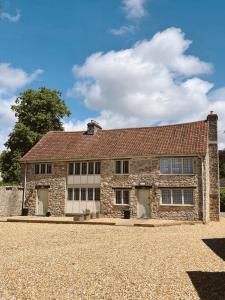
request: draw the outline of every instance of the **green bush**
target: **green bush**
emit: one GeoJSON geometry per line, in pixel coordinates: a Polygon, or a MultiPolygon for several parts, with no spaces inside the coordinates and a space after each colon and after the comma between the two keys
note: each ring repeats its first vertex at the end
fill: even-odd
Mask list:
{"type": "Polygon", "coordinates": [[[15,186],[13,185],[17,186],[21,184],[17,182],[1,182],[0,180],[0,186],[15,186]]]}
{"type": "Polygon", "coordinates": [[[220,191],[220,210],[223,212],[225,212],[225,188],[221,188],[220,191]]]}

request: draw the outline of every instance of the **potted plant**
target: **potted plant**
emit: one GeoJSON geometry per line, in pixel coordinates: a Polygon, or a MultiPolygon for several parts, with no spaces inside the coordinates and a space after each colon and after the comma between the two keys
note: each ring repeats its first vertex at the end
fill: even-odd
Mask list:
{"type": "Polygon", "coordinates": [[[98,212],[100,211],[96,212],[96,218],[100,218],[100,212],[98,212]]]}
{"type": "Polygon", "coordinates": [[[90,218],[90,209],[86,209],[83,211],[84,219],[85,220],[89,220],[90,218]]]}
{"type": "Polygon", "coordinates": [[[90,215],[91,220],[92,219],[95,219],[96,217],[96,213],[92,212],[90,215]]]}

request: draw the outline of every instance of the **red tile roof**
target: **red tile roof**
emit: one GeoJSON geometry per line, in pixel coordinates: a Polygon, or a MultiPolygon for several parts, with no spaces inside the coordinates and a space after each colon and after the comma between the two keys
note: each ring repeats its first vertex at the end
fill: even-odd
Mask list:
{"type": "Polygon", "coordinates": [[[41,161],[82,159],[96,158],[117,157],[142,156],[147,155],[179,155],[204,154],[207,150],[207,129],[208,131],[207,121],[198,121],[189,123],[154,127],[133,128],[106,130],[98,131],[95,136],[88,135],[84,132],[67,132],[51,131],[44,135],[41,139],[28,153],[24,155],[21,161],[41,161]]]}

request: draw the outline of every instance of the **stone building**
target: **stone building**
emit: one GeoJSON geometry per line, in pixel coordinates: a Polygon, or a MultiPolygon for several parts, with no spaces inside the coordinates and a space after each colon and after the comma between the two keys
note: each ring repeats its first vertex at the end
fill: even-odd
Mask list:
{"type": "Polygon", "coordinates": [[[205,120],[189,123],[165,126],[103,130],[97,122],[91,121],[87,126],[87,130],[80,132],[48,132],[21,160],[25,193],[23,206],[28,208],[30,215],[44,215],[48,212],[55,216],[70,215],[83,212],[87,209],[93,212],[99,212],[108,217],[122,217],[125,209],[130,208],[132,217],[145,218],[157,218],[187,220],[202,220],[206,222],[213,220],[219,220],[219,187],[217,133],[217,115],[211,112],[205,120]]]}

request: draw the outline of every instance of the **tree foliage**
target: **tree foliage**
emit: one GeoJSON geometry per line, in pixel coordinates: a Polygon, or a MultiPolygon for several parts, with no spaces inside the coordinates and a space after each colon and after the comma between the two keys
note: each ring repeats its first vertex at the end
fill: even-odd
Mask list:
{"type": "Polygon", "coordinates": [[[14,104],[11,108],[15,113],[17,121],[5,144],[6,150],[3,151],[0,156],[0,169],[4,182],[19,182],[20,178],[20,167],[19,160],[24,154],[32,148],[43,135],[49,131],[64,131],[62,120],[65,116],[69,116],[70,112],[61,97],[60,91],[56,90],[52,90],[42,87],[37,90],[29,89],[19,95],[14,104]]]}
{"type": "Polygon", "coordinates": [[[225,188],[221,188],[220,193],[220,211],[225,212],[225,188]]]}
{"type": "Polygon", "coordinates": [[[219,153],[219,164],[220,174],[220,178],[225,178],[225,150],[220,150],[219,153]]]}

